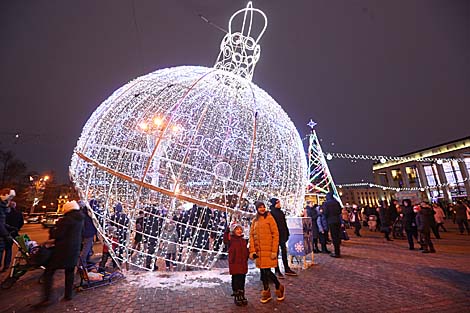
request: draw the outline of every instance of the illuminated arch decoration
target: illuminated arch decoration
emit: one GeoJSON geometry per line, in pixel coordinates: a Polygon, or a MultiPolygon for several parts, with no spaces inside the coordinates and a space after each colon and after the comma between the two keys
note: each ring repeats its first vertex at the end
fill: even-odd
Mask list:
{"type": "Polygon", "coordinates": [[[229,222],[236,220],[247,227],[254,213],[253,202],[257,200],[265,201],[274,196],[280,199],[289,215],[301,211],[305,193],[307,165],[300,136],[286,112],[265,92],[251,81],[254,66],[259,56],[258,36],[256,40],[250,37],[253,12],[260,12],[249,3],[246,8],[235,13],[230,22],[237,16],[244,15],[242,32],[228,33],[233,37],[223,40],[223,47],[226,41],[243,57],[232,62],[224,57],[229,55],[222,52],[214,68],[195,66],[182,66],[159,70],[135,79],[117,90],[97,108],[85,125],[72,157],[70,175],[82,199],[98,201],[92,209],[94,221],[107,244],[111,244],[113,232],[119,243],[112,253],[117,261],[144,269],[152,269],[157,258],[174,261],[179,269],[190,267],[209,269],[223,252],[222,235],[229,222]],[[124,217],[115,218],[115,206],[122,203],[124,217]],[[144,212],[143,227],[137,225],[140,210],[144,212]],[[134,246],[133,241],[136,234],[142,236],[142,243],[134,246]],[[254,51],[253,59],[247,55],[249,51],[254,51]]]}

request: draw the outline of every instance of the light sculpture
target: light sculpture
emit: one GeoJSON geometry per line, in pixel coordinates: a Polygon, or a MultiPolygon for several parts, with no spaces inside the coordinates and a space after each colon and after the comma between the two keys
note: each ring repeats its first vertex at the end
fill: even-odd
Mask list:
{"type": "Polygon", "coordinates": [[[214,68],[195,66],[183,66],[159,70],[135,79],[117,90],[97,108],[84,127],[72,157],[69,174],[83,200],[93,200],[92,216],[107,244],[111,244],[112,236],[118,237],[118,246],[112,252],[116,260],[144,269],[154,269],[157,257],[170,262],[169,267],[180,269],[189,267],[210,268],[223,252],[222,234],[228,223],[235,220],[248,226],[254,212],[251,204],[256,200],[266,201],[274,196],[282,200],[283,206],[290,215],[301,211],[305,192],[307,166],[301,139],[293,123],[283,109],[265,92],[251,81],[253,71],[260,54],[259,40],[266,28],[267,20],[263,12],[254,8],[250,2],[247,7],[235,13],[230,20],[229,31],[222,41],[220,53],[214,68]],[[264,25],[255,40],[251,34],[255,26],[252,22],[255,15],[263,17],[264,25]],[[139,245],[132,244],[135,233],[143,236],[139,245]],[[116,203],[122,204],[124,215],[116,213],[116,203]],[[139,211],[144,211],[143,228],[138,221],[139,211]],[[233,32],[236,21],[241,22],[241,31],[233,32]]]}

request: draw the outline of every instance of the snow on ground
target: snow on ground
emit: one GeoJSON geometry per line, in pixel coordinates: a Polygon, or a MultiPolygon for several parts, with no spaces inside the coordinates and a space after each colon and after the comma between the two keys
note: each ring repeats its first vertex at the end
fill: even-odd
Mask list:
{"type": "MultiPolygon", "coordinates": [[[[140,288],[170,288],[173,290],[185,290],[195,288],[211,288],[223,285],[230,285],[231,281],[231,276],[227,268],[198,271],[153,272],[133,271],[129,271],[125,274],[127,282],[140,288]]],[[[246,281],[259,277],[259,270],[255,268],[249,268],[246,281]]]]}

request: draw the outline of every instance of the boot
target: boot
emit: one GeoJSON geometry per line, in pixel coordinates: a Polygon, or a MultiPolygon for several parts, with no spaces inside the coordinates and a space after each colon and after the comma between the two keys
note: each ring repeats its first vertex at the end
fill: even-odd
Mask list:
{"type": "Polygon", "coordinates": [[[233,293],[234,299],[234,303],[238,306],[242,306],[243,304],[241,296],[240,290],[238,290],[233,293]]]}
{"type": "Polygon", "coordinates": [[[261,296],[260,302],[262,303],[266,303],[270,301],[272,299],[270,290],[269,287],[267,290],[263,290],[262,289],[261,296]]]}
{"type": "Polygon", "coordinates": [[[285,298],[285,289],[284,285],[280,284],[279,289],[278,288],[275,292],[277,297],[277,301],[283,301],[285,298]]]}
{"type": "Polygon", "coordinates": [[[245,296],[245,290],[239,290],[239,292],[241,299],[243,305],[247,305],[248,303],[248,302],[245,296]]]}

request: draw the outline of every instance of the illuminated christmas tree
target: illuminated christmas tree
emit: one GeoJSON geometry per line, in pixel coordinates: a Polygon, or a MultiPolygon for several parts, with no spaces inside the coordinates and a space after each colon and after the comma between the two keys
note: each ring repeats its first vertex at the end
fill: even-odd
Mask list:
{"type": "Polygon", "coordinates": [[[308,168],[309,176],[308,174],[307,194],[326,195],[329,191],[333,191],[335,198],[341,203],[335,184],[331,175],[314,127],[318,124],[312,120],[307,124],[311,130],[309,137],[308,158],[308,168]]]}

